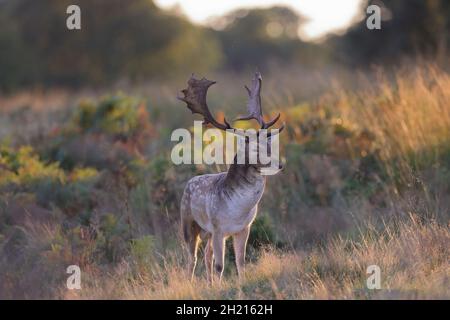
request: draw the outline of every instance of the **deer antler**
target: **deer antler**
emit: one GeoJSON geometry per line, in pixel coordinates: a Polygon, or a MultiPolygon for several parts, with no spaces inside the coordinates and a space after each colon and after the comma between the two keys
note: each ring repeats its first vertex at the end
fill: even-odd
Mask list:
{"type": "MultiPolygon", "coordinates": [[[[176,97],[180,100],[186,103],[188,108],[194,113],[201,114],[204,118],[204,124],[210,123],[217,128],[223,130],[234,129],[225,119],[223,124],[218,122],[212,115],[206,101],[207,92],[210,86],[211,86],[217,82],[212,81],[205,78],[197,79],[192,75],[188,82],[188,87],[180,92],[184,93],[184,97],[176,97]]],[[[253,119],[257,120],[261,127],[261,129],[268,129],[278,121],[280,117],[280,114],[268,122],[264,122],[262,114],[261,99],[260,92],[261,94],[262,78],[260,73],[256,72],[252,82],[252,87],[250,90],[246,85],[245,87],[249,95],[249,100],[247,106],[249,113],[247,116],[237,118],[236,120],[248,120],[253,119]]],[[[284,129],[284,124],[279,128],[278,133],[284,129]]]]}
{"type": "Polygon", "coordinates": [[[180,100],[185,102],[190,110],[194,113],[201,114],[204,118],[204,124],[210,123],[217,128],[222,130],[233,129],[230,125],[225,119],[223,124],[218,122],[212,115],[207,104],[206,99],[208,88],[217,82],[211,81],[205,78],[200,79],[195,79],[193,75],[192,75],[188,82],[188,87],[180,92],[184,93],[184,97],[176,97],[180,100]]]}
{"type": "MultiPolygon", "coordinates": [[[[257,71],[252,81],[252,85],[250,90],[246,85],[245,87],[247,91],[249,96],[249,100],[247,106],[249,114],[246,116],[240,117],[234,120],[246,120],[255,119],[260,125],[262,129],[268,129],[278,121],[280,117],[280,113],[273,119],[266,123],[263,119],[262,111],[261,96],[262,78],[261,73],[257,71]]],[[[279,130],[280,133],[284,128],[284,124],[279,130]]]]}
{"type": "Polygon", "coordinates": [[[249,115],[237,118],[236,120],[248,120],[255,119],[262,127],[263,123],[261,104],[261,98],[260,94],[262,81],[261,73],[257,72],[256,71],[255,76],[252,80],[252,85],[250,90],[246,85],[245,88],[249,94],[249,99],[247,105],[248,114],[249,115]]]}

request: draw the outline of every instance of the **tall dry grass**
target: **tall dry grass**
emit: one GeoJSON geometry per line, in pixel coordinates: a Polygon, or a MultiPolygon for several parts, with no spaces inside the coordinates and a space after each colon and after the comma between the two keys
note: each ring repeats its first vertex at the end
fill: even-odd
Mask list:
{"type": "Polygon", "coordinates": [[[382,232],[374,231],[361,234],[359,239],[355,240],[336,238],[323,246],[300,252],[283,253],[272,249],[265,250],[257,262],[247,266],[245,279],[240,281],[234,276],[226,279],[220,284],[209,285],[204,276],[199,276],[192,283],[179,257],[172,257],[167,264],[155,264],[132,279],[126,276],[134,273],[132,265],[125,262],[108,275],[84,280],[85,285],[79,293],[61,293],[63,298],[136,299],[447,299],[450,294],[450,276],[449,251],[450,234],[447,226],[443,226],[433,222],[425,224],[421,223],[413,214],[407,221],[399,221],[395,227],[387,227],[382,232]],[[368,289],[366,283],[369,276],[366,272],[369,265],[379,265],[381,272],[381,289],[368,289]]]}
{"type": "MultiPolygon", "coordinates": [[[[375,174],[385,192],[380,200],[361,199],[354,205],[330,204],[328,212],[351,210],[353,216],[360,217],[349,232],[343,232],[311,247],[289,251],[270,249],[263,251],[257,262],[248,266],[245,280],[240,283],[234,274],[225,278],[222,284],[210,286],[201,275],[192,282],[188,281],[182,252],[173,251],[160,262],[142,268],[136,273],[135,265],[125,261],[109,276],[86,287],[76,298],[173,299],[399,299],[446,299],[450,297],[450,262],[449,198],[443,194],[449,191],[449,184],[441,181],[440,175],[447,173],[450,145],[450,75],[430,67],[399,75],[390,80],[380,75],[376,83],[359,92],[338,90],[320,99],[311,112],[331,112],[331,123],[344,127],[352,132],[370,132],[372,145],[367,149],[354,145],[350,145],[350,158],[359,162],[372,151],[384,174],[375,174]],[[366,285],[367,276],[366,271],[369,265],[378,265],[381,270],[382,288],[378,290],[369,290],[366,285]],[[375,216],[386,209],[392,214],[385,220],[375,216]],[[371,220],[379,222],[371,226],[371,220]],[[354,154],[360,151],[367,154],[354,154]]],[[[269,189],[268,201],[283,194],[275,182],[269,189]],[[274,191],[275,197],[269,194],[274,191]]],[[[301,227],[294,221],[290,233],[301,232],[301,227]]],[[[295,128],[290,125],[291,139],[295,128]]],[[[307,219],[316,219],[314,215],[307,219]]]]}
{"type": "MultiPolygon", "coordinates": [[[[167,142],[171,128],[188,127],[192,119],[184,116],[173,95],[180,85],[149,88],[149,118],[154,136],[141,153],[150,163],[142,175],[152,179],[128,188],[108,167],[100,169],[108,189],[100,184],[89,196],[96,206],[92,208],[80,206],[78,196],[63,198],[60,202],[71,209],[71,217],[64,215],[64,206],[50,203],[44,209],[34,199],[40,193],[51,199],[52,189],[14,192],[21,184],[0,195],[0,245],[1,297],[77,299],[83,298],[154,299],[269,299],[384,299],[449,298],[450,186],[450,75],[431,66],[400,72],[394,76],[381,74],[360,80],[358,86],[335,85],[318,99],[299,94],[308,81],[281,73],[279,81],[265,81],[267,113],[280,109],[288,127],[282,136],[282,149],[288,161],[284,174],[270,178],[259,214],[271,222],[258,230],[262,235],[271,230],[273,245],[253,255],[244,281],[239,282],[229,260],[223,284],[210,286],[206,281],[200,265],[196,280],[189,282],[185,267],[185,257],[177,233],[179,189],[195,171],[178,172],[164,157],[172,145],[167,142]],[[71,264],[80,264],[82,271],[82,290],[67,290],[65,268],[71,264]],[[366,268],[374,263],[381,268],[382,290],[368,290],[366,268]],[[11,215],[13,209],[24,216],[11,215]],[[130,220],[135,224],[129,233],[130,220]]],[[[39,96],[39,108],[22,109],[10,106],[1,115],[0,139],[12,138],[14,146],[30,145],[43,150],[50,131],[58,139],[58,128],[64,127],[68,111],[55,106],[55,113],[44,110],[45,97],[39,96]]],[[[243,105],[246,92],[236,99],[236,75],[229,75],[227,80],[218,84],[227,90],[211,91],[211,104],[223,109],[238,102],[243,105]],[[229,97],[222,101],[224,91],[229,97]]],[[[196,169],[195,173],[207,172],[207,168],[196,169]]],[[[274,73],[267,78],[278,79],[274,73]]],[[[64,171],[70,177],[74,172],[64,171]]],[[[334,82],[329,80],[320,86],[334,82]]]]}
{"type": "Polygon", "coordinates": [[[381,72],[374,83],[367,85],[364,91],[357,93],[340,93],[336,107],[344,120],[355,126],[368,129],[375,135],[376,147],[380,151],[379,156],[391,176],[395,175],[393,168],[400,169],[400,176],[407,177],[411,169],[421,169],[433,163],[440,163],[444,154],[449,152],[450,144],[450,110],[449,106],[450,98],[450,76],[431,65],[424,68],[415,68],[395,74],[394,79],[389,82],[381,72]]]}

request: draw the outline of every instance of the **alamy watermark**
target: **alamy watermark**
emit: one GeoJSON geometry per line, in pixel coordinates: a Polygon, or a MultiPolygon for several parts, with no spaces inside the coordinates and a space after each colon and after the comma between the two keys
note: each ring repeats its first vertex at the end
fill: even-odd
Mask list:
{"type": "Polygon", "coordinates": [[[66,18],[66,25],[67,29],[72,30],[81,30],[81,10],[79,6],[77,5],[69,5],[66,10],[66,13],[70,15],[66,18]]]}
{"type": "MultiPolygon", "coordinates": [[[[369,30],[381,30],[381,14],[382,10],[380,6],[375,4],[367,6],[366,13],[370,15],[366,20],[366,25],[369,30]]],[[[69,15],[66,20],[66,25],[67,29],[72,30],[81,30],[81,8],[77,5],[72,4],[67,7],[66,12],[69,15]]]]}
{"type": "Polygon", "coordinates": [[[374,4],[367,6],[366,13],[371,15],[366,19],[366,25],[369,30],[380,30],[381,28],[381,10],[380,6],[374,4]]]}
{"type": "Polygon", "coordinates": [[[369,265],[366,270],[366,273],[370,275],[369,276],[366,281],[366,284],[367,288],[371,290],[376,289],[381,289],[381,270],[379,266],[377,265],[369,265]]]}
{"type": "Polygon", "coordinates": [[[280,159],[278,129],[262,129],[258,130],[252,129],[243,130],[239,129],[231,129],[224,131],[217,129],[208,129],[203,131],[203,121],[194,121],[194,133],[192,138],[191,132],[184,128],[180,128],[173,131],[171,137],[171,141],[179,142],[173,147],[171,154],[171,159],[173,163],[177,165],[184,164],[205,164],[209,165],[214,164],[242,164],[257,165],[262,168],[261,173],[267,175],[274,174],[276,170],[280,168],[280,159]]]}
{"type": "Polygon", "coordinates": [[[67,278],[66,285],[69,290],[80,290],[81,288],[81,270],[79,266],[77,265],[71,265],[67,267],[66,272],[66,273],[71,275],[67,278]]]}

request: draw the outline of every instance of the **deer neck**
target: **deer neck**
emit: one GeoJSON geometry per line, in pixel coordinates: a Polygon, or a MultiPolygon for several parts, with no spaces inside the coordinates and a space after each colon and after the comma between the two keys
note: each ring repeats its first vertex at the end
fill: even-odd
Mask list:
{"type": "Polygon", "coordinates": [[[241,198],[248,195],[249,202],[256,202],[253,204],[248,203],[251,207],[257,204],[264,190],[265,184],[265,177],[259,173],[256,167],[249,165],[232,164],[229,169],[223,182],[223,192],[230,198],[236,197],[241,198]]]}

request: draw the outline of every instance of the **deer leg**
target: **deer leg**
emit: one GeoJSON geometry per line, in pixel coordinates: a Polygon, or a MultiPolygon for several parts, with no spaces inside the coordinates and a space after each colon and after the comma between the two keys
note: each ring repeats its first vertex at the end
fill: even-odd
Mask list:
{"type": "Polygon", "coordinates": [[[249,234],[250,227],[246,227],[245,229],[238,233],[233,235],[233,246],[235,255],[236,263],[239,279],[242,279],[244,275],[245,267],[245,262],[246,246],[249,234]]]}
{"type": "Polygon", "coordinates": [[[189,227],[188,232],[187,244],[188,246],[189,258],[188,269],[191,275],[191,281],[193,280],[195,272],[195,268],[197,263],[197,256],[198,248],[200,240],[199,233],[200,235],[200,228],[196,222],[192,221],[189,227]]]}
{"type": "Polygon", "coordinates": [[[212,234],[212,241],[214,260],[214,272],[217,277],[218,277],[220,283],[222,275],[224,266],[224,253],[225,238],[223,234],[216,232],[212,234]]]}
{"type": "Polygon", "coordinates": [[[212,271],[213,263],[213,256],[212,241],[211,236],[207,241],[205,249],[204,259],[206,271],[207,279],[208,282],[212,282],[212,275],[213,269],[212,271]]]}
{"type": "Polygon", "coordinates": [[[190,256],[189,260],[188,269],[191,275],[191,282],[194,278],[196,265],[197,263],[197,253],[198,249],[199,239],[198,237],[195,237],[195,239],[192,239],[189,244],[189,250],[190,256]]]}

